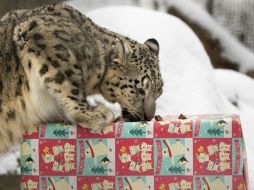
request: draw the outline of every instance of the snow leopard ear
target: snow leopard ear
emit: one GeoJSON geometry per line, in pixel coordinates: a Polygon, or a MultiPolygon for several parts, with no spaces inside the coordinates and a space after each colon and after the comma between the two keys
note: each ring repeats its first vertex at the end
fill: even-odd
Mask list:
{"type": "Polygon", "coordinates": [[[155,54],[157,57],[159,53],[159,44],[157,40],[153,38],[149,38],[151,39],[146,40],[144,44],[149,48],[151,52],[155,54]]]}

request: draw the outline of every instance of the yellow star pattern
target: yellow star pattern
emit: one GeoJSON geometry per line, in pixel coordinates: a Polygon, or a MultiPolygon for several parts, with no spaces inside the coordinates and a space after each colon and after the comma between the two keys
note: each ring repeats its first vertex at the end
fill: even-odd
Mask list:
{"type": "Polygon", "coordinates": [[[165,190],[165,186],[166,188],[165,184],[162,183],[159,187],[160,190],[165,190]]]}
{"type": "Polygon", "coordinates": [[[201,145],[198,149],[199,154],[200,153],[204,152],[204,147],[202,146],[201,145]]]}
{"type": "Polygon", "coordinates": [[[48,153],[49,151],[49,147],[46,146],[43,150],[44,153],[48,153]]]}
{"type": "Polygon", "coordinates": [[[89,185],[85,184],[82,186],[82,190],[88,190],[88,186],[89,185]]]}
{"type": "Polygon", "coordinates": [[[238,185],[237,190],[245,190],[245,187],[242,183],[238,185]]]}
{"type": "Polygon", "coordinates": [[[120,150],[121,153],[125,153],[126,151],[126,147],[124,146],[122,146],[120,150]]]}

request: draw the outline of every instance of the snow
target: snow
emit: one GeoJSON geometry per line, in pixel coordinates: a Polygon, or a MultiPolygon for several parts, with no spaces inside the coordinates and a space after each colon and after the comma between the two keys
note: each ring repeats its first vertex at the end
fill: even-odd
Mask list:
{"type": "MultiPolygon", "coordinates": [[[[67,3],[78,9],[83,12],[85,12],[98,8],[107,6],[118,5],[140,6],[146,8],[150,8],[150,9],[154,8],[154,0],[70,0],[72,1],[67,1],[67,3]]],[[[165,5],[166,1],[164,0],[156,0],[159,6],[158,8],[161,10],[165,10],[165,5]]]]}
{"type": "Polygon", "coordinates": [[[194,2],[187,0],[167,0],[169,5],[177,8],[186,16],[202,26],[206,29],[212,34],[215,39],[218,39],[221,44],[222,48],[224,52],[223,52],[226,57],[233,62],[234,62],[239,65],[240,69],[242,72],[246,72],[248,70],[253,70],[254,68],[254,54],[248,48],[243,45],[233,37],[230,33],[217,23],[216,22],[201,6],[194,2]]]}
{"type": "Polygon", "coordinates": [[[124,0],[73,0],[75,1],[71,0],[73,1],[67,1],[67,4],[69,4],[75,8],[81,11],[82,12],[86,12],[90,10],[92,10],[96,8],[103,7],[110,5],[135,5],[135,1],[129,0],[128,1],[124,0]]]}
{"type": "Polygon", "coordinates": [[[18,160],[20,156],[19,149],[19,145],[16,145],[6,154],[0,157],[0,174],[6,174],[10,172],[13,173],[19,173],[19,171],[18,160]]]}
{"type": "MultiPolygon", "coordinates": [[[[111,7],[98,9],[90,12],[87,15],[98,24],[142,42],[151,37],[156,38],[160,44],[160,62],[162,74],[165,83],[163,95],[157,101],[157,114],[163,115],[184,113],[185,114],[196,114],[239,113],[241,116],[245,140],[247,147],[251,189],[254,189],[254,151],[254,147],[251,142],[253,130],[254,116],[254,95],[254,81],[243,75],[232,71],[224,70],[214,70],[211,65],[210,61],[201,43],[197,37],[187,25],[177,18],[166,14],[133,7],[116,6],[118,7],[111,7]],[[237,96],[239,107],[234,106],[230,101],[237,96]]],[[[11,166],[11,163],[15,163],[15,155],[10,154],[6,157],[0,158],[0,173],[5,173],[7,169],[13,169],[17,165],[11,166]]],[[[89,99],[93,104],[97,102],[104,102],[103,98],[98,96],[94,99],[89,99]]],[[[112,108],[120,113],[119,105],[114,104],[112,108]]],[[[84,7],[80,5],[76,7],[82,11],[84,7]]],[[[242,58],[249,59],[243,52],[242,58]]],[[[108,102],[107,106],[112,106],[108,102]]]]}
{"type": "Polygon", "coordinates": [[[228,99],[240,99],[242,102],[247,104],[253,108],[254,108],[254,83],[253,79],[249,77],[238,72],[232,70],[216,69],[215,75],[216,77],[217,83],[219,83],[220,84],[219,89],[228,99]]]}

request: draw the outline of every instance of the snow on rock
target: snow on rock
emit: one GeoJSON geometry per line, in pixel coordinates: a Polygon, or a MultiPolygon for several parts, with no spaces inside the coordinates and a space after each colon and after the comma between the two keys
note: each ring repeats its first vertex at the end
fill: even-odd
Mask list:
{"type": "Polygon", "coordinates": [[[218,40],[221,44],[224,54],[227,58],[233,62],[234,62],[239,65],[240,70],[243,72],[254,69],[254,54],[248,48],[243,45],[234,37],[230,33],[217,23],[216,22],[201,6],[194,2],[187,0],[166,0],[168,1],[168,5],[176,8],[182,12],[186,16],[202,26],[209,31],[210,31],[214,38],[218,40]]]}
{"type": "Polygon", "coordinates": [[[92,10],[96,8],[99,8],[107,6],[125,5],[138,6],[145,8],[155,9],[155,4],[157,4],[157,9],[164,12],[167,7],[167,2],[164,0],[156,0],[156,2],[153,0],[70,0],[66,2],[66,3],[73,6],[81,11],[86,12],[92,10]]]}
{"type": "Polygon", "coordinates": [[[66,3],[72,6],[77,9],[78,9],[83,13],[96,8],[103,7],[111,5],[135,5],[135,0],[102,0],[70,0],[72,1],[67,1],[66,3]]]}
{"type": "MultiPolygon", "coordinates": [[[[216,78],[217,82],[219,85],[219,90],[230,100],[236,101],[241,100],[241,101],[246,103],[254,109],[254,80],[251,78],[245,75],[238,72],[232,70],[220,69],[216,69],[216,78]]],[[[239,104],[239,109],[241,109],[240,105],[239,104]]]]}
{"type": "Polygon", "coordinates": [[[19,173],[19,165],[18,160],[20,157],[19,145],[15,145],[10,151],[4,155],[0,156],[0,175],[2,174],[6,174],[11,172],[12,173],[19,173]]]}

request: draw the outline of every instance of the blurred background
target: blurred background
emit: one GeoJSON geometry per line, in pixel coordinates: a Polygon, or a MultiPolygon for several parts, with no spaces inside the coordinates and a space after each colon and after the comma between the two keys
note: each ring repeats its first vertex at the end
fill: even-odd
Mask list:
{"type": "MultiPolygon", "coordinates": [[[[212,65],[216,68],[221,68],[232,69],[254,78],[254,50],[254,0],[178,0],[72,0],[71,4],[78,7],[78,6],[82,5],[85,11],[89,11],[101,7],[112,5],[128,5],[142,7],[164,12],[176,16],[182,20],[194,31],[201,41],[211,61],[212,65]]],[[[15,190],[19,189],[19,150],[17,146],[5,156],[0,157],[0,166],[3,162],[6,167],[0,167],[0,190],[15,190]]],[[[18,9],[29,9],[46,4],[51,4],[61,2],[61,0],[0,0],[0,18],[8,11],[18,9]]],[[[231,101],[233,104],[237,105],[237,98],[231,101]]]]}

